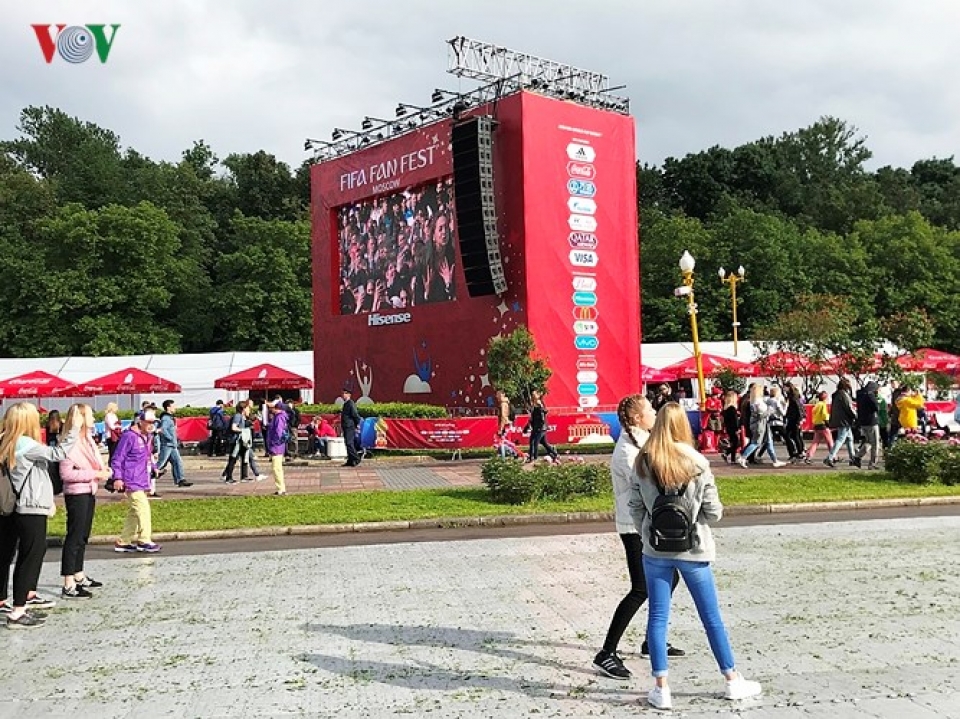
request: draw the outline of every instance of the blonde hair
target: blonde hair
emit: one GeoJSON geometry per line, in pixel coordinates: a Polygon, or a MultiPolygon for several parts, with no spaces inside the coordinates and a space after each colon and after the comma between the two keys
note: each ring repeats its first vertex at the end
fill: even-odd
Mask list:
{"type": "Polygon", "coordinates": [[[731,390],[725,394],[724,401],[724,408],[732,406],[736,407],[739,403],[739,396],[735,391],[731,390]]]}
{"type": "Polygon", "coordinates": [[[635,417],[639,417],[645,411],[652,406],[647,398],[639,394],[624,396],[618,406],[617,411],[618,419],[621,426],[621,431],[626,433],[626,436],[635,446],[640,447],[632,433],[631,428],[640,426],[632,421],[635,417]]]}
{"type": "Polygon", "coordinates": [[[61,427],[60,436],[65,437],[73,430],[75,422],[75,417],[79,414],[83,420],[80,426],[88,430],[93,429],[93,411],[91,406],[83,403],[75,403],[68,408],[66,418],[61,427]],[[87,422],[88,411],[91,422],[87,422]]]}
{"type": "Polygon", "coordinates": [[[0,439],[0,462],[4,463],[8,468],[12,468],[16,462],[16,444],[21,436],[26,436],[37,442],[40,442],[40,429],[39,412],[36,406],[27,402],[20,402],[9,407],[3,418],[3,430],[0,439]]]}
{"type": "Polygon", "coordinates": [[[115,402],[111,402],[106,405],[105,413],[117,413],[119,410],[119,405],[115,402]]]}
{"type": "Polygon", "coordinates": [[[689,421],[685,412],[678,403],[670,402],[661,407],[647,442],[641,450],[637,462],[637,472],[641,475],[645,474],[665,490],[675,490],[687,484],[697,471],[692,459],[677,445],[682,444],[693,446],[693,436],[689,421]]]}
{"type": "Polygon", "coordinates": [[[749,396],[751,404],[754,404],[762,402],[764,398],[764,386],[760,383],[751,384],[749,396]]]}

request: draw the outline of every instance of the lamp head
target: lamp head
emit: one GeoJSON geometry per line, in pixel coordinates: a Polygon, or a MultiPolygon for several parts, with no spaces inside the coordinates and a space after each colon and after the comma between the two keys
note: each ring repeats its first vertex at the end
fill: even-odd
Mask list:
{"type": "Polygon", "coordinates": [[[721,266],[718,271],[719,278],[723,281],[725,279],[726,273],[725,269],[721,266]]]}
{"type": "Polygon", "coordinates": [[[687,273],[692,273],[695,268],[695,260],[689,252],[685,250],[679,261],[679,266],[682,272],[687,273]]]}
{"type": "Polygon", "coordinates": [[[741,264],[738,269],[738,274],[742,279],[745,275],[745,270],[743,266],[741,264]]]}

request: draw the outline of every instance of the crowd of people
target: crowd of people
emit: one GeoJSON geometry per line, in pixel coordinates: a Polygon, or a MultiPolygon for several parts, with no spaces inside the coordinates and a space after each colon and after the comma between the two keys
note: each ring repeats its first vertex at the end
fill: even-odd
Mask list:
{"type": "Polygon", "coordinates": [[[448,178],[433,184],[341,208],[338,214],[338,240],[340,253],[340,314],[357,314],[405,308],[456,299],[454,229],[455,216],[452,203],[452,179],[448,178]]]}

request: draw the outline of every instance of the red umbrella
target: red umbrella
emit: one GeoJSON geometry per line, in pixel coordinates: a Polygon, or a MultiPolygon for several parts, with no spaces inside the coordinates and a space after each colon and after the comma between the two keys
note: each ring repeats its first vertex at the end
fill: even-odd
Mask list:
{"type": "Polygon", "coordinates": [[[23,398],[69,396],[83,395],[75,384],[57,376],[43,371],[36,371],[8,379],[0,382],[0,395],[4,398],[23,398]]]}
{"type": "Polygon", "coordinates": [[[213,383],[216,388],[231,390],[269,389],[309,389],[313,387],[313,382],[307,378],[288,371],[271,364],[263,364],[219,378],[213,383]]]}
{"type": "MultiPolygon", "coordinates": [[[[704,375],[709,376],[720,370],[729,369],[740,376],[756,376],[761,373],[758,367],[754,364],[709,354],[701,354],[704,375]]],[[[692,356],[661,369],[661,371],[670,373],[676,378],[697,378],[696,358],[692,356]]]]}
{"type": "Polygon", "coordinates": [[[646,366],[641,367],[641,382],[646,383],[650,383],[671,382],[677,380],[677,374],[674,372],[669,372],[662,369],[646,366]]]}
{"type": "Polygon", "coordinates": [[[83,383],[78,387],[82,393],[92,395],[117,394],[170,393],[180,393],[182,387],[178,384],[137,368],[126,368],[83,383]]]}
{"type": "Polygon", "coordinates": [[[780,351],[758,359],[755,363],[763,372],[793,376],[800,376],[817,373],[823,371],[824,367],[810,358],[798,353],[780,351]]]}
{"type": "Polygon", "coordinates": [[[960,356],[934,349],[925,348],[916,351],[912,356],[901,357],[897,359],[898,364],[905,370],[913,372],[952,372],[960,369],[960,356]]]}

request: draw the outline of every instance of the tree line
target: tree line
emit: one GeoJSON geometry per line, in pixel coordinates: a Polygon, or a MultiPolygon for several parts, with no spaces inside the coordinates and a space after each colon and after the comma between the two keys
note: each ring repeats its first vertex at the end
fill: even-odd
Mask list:
{"type": "MultiPolygon", "coordinates": [[[[309,160],[294,169],[265,151],[218,156],[204,140],[194,141],[177,162],[155,161],[122,144],[117,133],[47,106],[23,109],[15,137],[0,141],[0,253],[7,265],[0,287],[0,355],[9,357],[309,349],[312,343],[309,160]]],[[[731,320],[729,290],[717,280],[717,269],[745,266],[747,281],[739,287],[741,338],[761,335],[814,296],[840,298],[853,326],[866,326],[897,314],[925,311],[936,347],[960,351],[960,170],[952,158],[919,160],[910,168],[865,169],[872,154],[856,129],[836,118],[823,118],[809,127],[729,149],[716,147],[656,166],[638,163],[643,339],[648,342],[689,340],[686,308],[672,294],[680,279],[677,261],[686,248],[697,258],[697,294],[701,335],[704,340],[728,339],[731,320]]]]}

